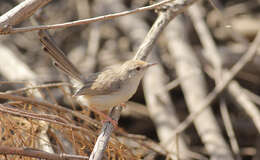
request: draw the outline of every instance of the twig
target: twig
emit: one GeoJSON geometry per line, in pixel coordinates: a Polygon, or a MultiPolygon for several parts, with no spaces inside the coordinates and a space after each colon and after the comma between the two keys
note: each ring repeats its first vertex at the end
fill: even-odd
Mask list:
{"type": "Polygon", "coordinates": [[[250,91],[246,89],[243,89],[243,91],[250,99],[251,100],[255,103],[260,106],[260,96],[255,94],[250,91]]]}
{"type": "Polygon", "coordinates": [[[74,155],[61,153],[61,154],[50,153],[43,151],[31,148],[22,148],[14,147],[0,146],[0,154],[4,154],[6,155],[10,154],[11,155],[15,155],[31,157],[42,159],[53,160],[61,160],[73,158],[73,159],[82,160],[90,158],[86,156],[74,155]]]}
{"type": "Polygon", "coordinates": [[[25,81],[19,81],[11,80],[9,81],[0,81],[0,84],[25,84],[29,82],[25,81]]]}
{"type": "Polygon", "coordinates": [[[16,25],[17,24],[31,16],[36,10],[42,7],[51,1],[52,0],[25,0],[19,4],[15,7],[4,14],[0,17],[0,34],[2,34],[9,31],[10,30],[12,30],[12,26],[16,25]]]}
{"type": "Polygon", "coordinates": [[[34,113],[20,109],[13,108],[13,106],[11,106],[16,104],[10,103],[6,104],[0,104],[0,108],[2,112],[6,112],[5,111],[17,116],[31,116],[31,118],[33,117],[45,119],[49,119],[57,121],[63,123],[67,123],[69,122],[65,119],[56,115],[44,114],[40,114],[34,113]]]}
{"type": "MultiPolygon", "coordinates": [[[[165,91],[158,92],[162,87],[163,89],[167,76],[163,72],[163,68],[159,63],[157,65],[147,71],[146,75],[144,78],[144,85],[143,83],[145,98],[147,103],[147,107],[151,118],[155,124],[158,137],[162,146],[164,146],[167,151],[170,152],[168,155],[170,159],[178,159],[178,156],[180,156],[180,159],[189,159],[190,155],[188,152],[188,146],[186,145],[183,137],[179,135],[179,146],[177,147],[176,139],[171,139],[173,130],[179,125],[179,121],[177,118],[177,114],[175,110],[175,106],[171,100],[170,95],[165,91]],[[178,154],[178,150],[175,149],[178,148],[180,152],[178,154]]],[[[150,61],[158,61],[158,57],[155,55],[150,55],[150,61]]]]}
{"type": "Polygon", "coordinates": [[[229,85],[228,90],[228,91],[232,96],[234,101],[245,110],[248,115],[252,120],[254,124],[258,131],[259,134],[260,132],[260,111],[256,105],[250,101],[250,98],[244,93],[242,88],[241,88],[237,82],[233,82],[229,85]]]}
{"type": "MultiPolygon", "coordinates": [[[[232,80],[228,86],[228,93],[233,97],[232,100],[245,110],[252,120],[258,131],[259,133],[260,129],[260,112],[258,108],[254,103],[255,103],[259,105],[260,103],[258,99],[258,97],[248,90],[246,89],[241,87],[237,81],[233,80],[232,80]]],[[[230,74],[230,72],[226,70],[224,70],[224,72],[226,75],[230,74]]],[[[210,73],[208,71],[208,75],[212,77],[215,77],[210,73]]]]}
{"type": "Polygon", "coordinates": [[[92,135],[91,130],[88,130],[84,128],[77,126],[76,126],[72,124],[62,122],[60,116],[59,119],[55,119],[51,118],[51,115],[47,115],[43,116],[41,114],[29,113],[24,111],[20,111],[20,110],[7,107],[1,104],[0,105],[0,112],[11,114],[16,116],[20,116],[30,118],[39,120],[52,123],[66,127],[74,129],[83,131],[84,132],[89,134],[87,135],[92,135]]]}
{"type": "Polygon", "coordinates": [[[202,10],[203,10],[202,6],[198,3],[189,8],[188,11],[194,26],[202,44],[205,49],[204,53],[203,51],[203,56],[208,60],[213,67],[215,71],[215,75],[216,83],[218,82],[221,77],[222,63],[221,58],[219,58],[220,54],[219,54],[213,38],[212,37],[210,32],[204,19],[203,20],[204,16],[202,10]]]}
{"type": "MultiPolygon", "coordinates": [[[[182,17],[177,17],[173,23],[171,23],[167,29],[168,42],[169,50],[171,54],[176,61],[175,66],[177,74],[180,79],[184,79],[184,77],[190,77],[181,81],[181,87],[184,94],[185,99],[186,103],[191,115],[201,109],[200,103],[204,101],[206,96],[207,96],[206,83],[199,61],[194,53],[190,44],[188,41],[188,36],[185,32],[185,23],[182,22],[185,20],[180,18],[182,17]]],[[[210,105],[198,118],[194,120],[194,124],[199,135],[211,159],[222,159],[232,160],[232,155],[227,143],[224,138],[221,134],[221,131],[210,105]]]]}
{"type": "Polygon", "coordinates": [[[181,81],[180,79],[176,79],[172,81],[165,85],[164,89],[162,90],[169,91],[179,86],[181,81]]]}
{"type": "Polygon", "coordinates": [[[179,133],[183,131],[192,123],[194,119],[202,113],[217,97],[226,87],[243,67],[252,60],[255,55],[257,48],[260,42],[260,33],[259,31],[256,37],[246,53],[242,56],[238,62],[230,69],[230,73],[232,73],[228,76],[224,76],[223,81],[214,88],[212,92],[210,92],[203,102],[200,104],[199,105],[201,109],[191,114],[175,129],[175,134],[179,133]]]}
{"type": "MultiPolygon", "coordinates": [[[[102,128],[101,132],[97,140],[93,150],[90,156],[90,160],[101,160],[102,158],[111,135],[114,128],[114,126],[110,123],[112,122],[106,122],[102,128]]],[[[113,119],[113,120],[118,121],[120,117],[120,115],[122,108],[121,106],[117,107],[113,107],[111,111],[109,116],[113,119]]]]}
{"type": "Polygon", "coordinates": [[[127,11],[105,15],[87,19],[74,21],[70,22],[62,23],[61,24],[45,25],[33,26],[17,28],[13,28],[10,26],[4,30],[0,30],[0,34],[4,34],[17,33],[33,31],[38,30],[54,29],[61,28],[65,28],[78,25],[87,24],[99,21],[108,20],[118,17],[119,17],[131,14],[155,9],[160,6],[170,2],[174,0],[165,0],[151,5],[127,11]]]}
{"type": "Polygon", "coordinates": [[[175,139],[176,145],[176,150],[177,156],[177,160],[180,160],[180,156],[179,145],[179,134],[176,134],[176,141],[175,139]]]}
{"type": "Polygon", "coordinates": [[[92,119],[87,116],[84,115],[80,113],[56,104],[52,104],[47,102],[43,100],[38,100],[26,97],[18,96],[16,96],[8,94],[0,93],[0,99],[5,99],[17,101],[21,101],[25,103],[36,105],[42,106],[46,108],[50,108],[61,111],[66,113],[70,113],[75,116],[82,119],[87,121],[89,123],[95,126],[95,127],[99,127],[98,123],[96,122],[92,119]]]}
{"type": "MultiPolygon", "coordinates": [[[[221,63],[220,53],[219,53],[215,43],[214,43],[213,39],[210,34],[209,30],[205,22],[202,17],[201,8],[199,5],[195,5],[189,9],[190,15],[194,23],[195,28],[199,35],[201,41],[206,51],[203,55],[210,61],[214,68],[215,72],[216,83],[221,80],[222,75],[221,71],[225,74],[230,74],[227,70],[223,71],[221,69],[222,61],[221,63]]],[[[256,106],[250,101],[246,94],[243,93],[241,87],[237,81],[233,80],[228,87],[228,92],[233,98],[233,100],[241,106],[252,119],[259,132],[260,132],[260,113],[256,106]]]]}
{"type": "Polygon", "coordinates": [[[22,92],[34,89],[46,88],[53,87],[66,86],[70,86],[70,84],[62,82],[60,83],[54,83],[46,84],[38,85],[30,87],[25,87],[20,89],[14,90],[9,90],[4,93],[10,94],[22,92]]]}
{"type": "MultiPolygon", "coordinates": [[[[222,79],[222,62],[216,46],[214,41],[212,37],[204,19],[203,18],[204,16],[202,10],[202,6],[199,4],[195,4],[195,5],[191,7],[188,11],[191,18],[193,22],[193,24],[198,34],[204,48],[205,48],[205,52],[203,52],[203,56],[210,62],[214,69],[214,76],[215,82],[216,84],[221,83],[222,79]]],[[[231,157],[231,155],[229,149],[226,149],[222,150],[218,150],[217,153],[220,154],[225,154],[225,156],[227,156],[231,157]]],[[[217,140],[218,142],[223,141],[221,145],[225,145],[227,148],[227,145],[221,136],[219,140],[217,140]]],[[[219,103],[225,103],[223,98],[221,98],[219,103]]],[[[222,105],[221,107],[222,109],[227,106],[222,105]]],[[[217,148],[225,148],[223,147],[217,146],[219,147],[217,148]]],[[[220,133],[215,133],[218,134],[220,133]]]]}
{"type": "Polygon", "coordinates": [[[240,152],[238,142],[237,142],[233,127],[231,121],[228,111],[225,101],[221,101],[220,108],[222,118],[224,122],[225,127],[230,140],[231,146],[232,149],[238,159],[239,160],[241,160],[241,157],[239,155],[240,152]]]}
{"type": "Polygon", "coordinates": [[[152,27],[147,34],[144,40],[138,49],[135,55],[134,59],[145,60],[149,54],[153,47],[155,42],[163,30],[172,19],[183,12],[190,6],[198,0],[180,0],[172,3],[167,6],[165,11],[159,12],[159,16],[154,23],[152,27]]]}

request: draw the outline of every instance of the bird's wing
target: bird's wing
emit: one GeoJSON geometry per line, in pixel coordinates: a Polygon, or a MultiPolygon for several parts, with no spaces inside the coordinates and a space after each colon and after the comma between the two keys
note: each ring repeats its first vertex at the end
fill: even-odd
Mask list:
{"type": "Polygon", "coordinates": [[[75,92],[74,96],[86,95],[90,96],[101,95],[105,95],[110,94],[119,90],[121,86],[121,80],[117,77],[119,76],[115,76],[115,74],[114,70],[110,69],[104,70],[106,71],[91,74],[88,76],[84,83],[84,86],[75,92]]]}

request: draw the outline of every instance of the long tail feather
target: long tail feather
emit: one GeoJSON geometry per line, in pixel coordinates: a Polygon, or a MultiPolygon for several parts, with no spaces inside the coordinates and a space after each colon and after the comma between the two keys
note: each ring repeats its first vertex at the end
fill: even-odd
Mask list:
{"type": "Polygon", "coordinates": [[[58,47],[57,47],[56,43],[51,37],[48,33],[47,31],[41,30],[40,29],[39,34],[40,40],[44,47],[44,51],[54,60],[54,65],[66,74],[78,81],[82,82],[82,75],[77,69],[67,58],[62,50],[58,47]]]}

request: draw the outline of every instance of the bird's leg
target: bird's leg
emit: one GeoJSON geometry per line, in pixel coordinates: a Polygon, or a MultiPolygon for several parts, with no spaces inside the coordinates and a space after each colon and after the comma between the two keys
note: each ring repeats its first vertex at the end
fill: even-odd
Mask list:
{"type": "Polygon", "coordinates": [[[98,114],[106,120],[101,121],[104,122],[102,123],[109,122],[113,125],[115,129],[118,127],[118,122],[112,119],[112,118],[101,111],[100,111],[94,107],[90,106],[92,107],[89,107],[91,110],[98,114]]]}
{"type": "Polygon", "coordinates": [[[106,119],[102,121],[103,123],[108,122],[110,122],[114,127],[116,130],[118,127],[118,122],[114,120],[110,117],[109,116],[104,114],[106,117],[106,119]]]}
{"type": "Polygon", "coordinates": [[[124,108],[126,107],[126,103],[121,103],[120,106],[124,108]]]}

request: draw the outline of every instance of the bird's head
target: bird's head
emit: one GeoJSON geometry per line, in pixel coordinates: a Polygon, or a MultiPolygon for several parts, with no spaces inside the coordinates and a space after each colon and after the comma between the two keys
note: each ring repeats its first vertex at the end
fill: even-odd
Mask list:
{"type": "Polygon", "coordinates": [[[155,65],[157,63],[150,63],[140,60],[130,60],[128,61],[127,61],[123,64],[121,68],[121,72],[130,79],[135,78],[141,79],[143,76],[146,70],[151,66],[155,65]]]}

